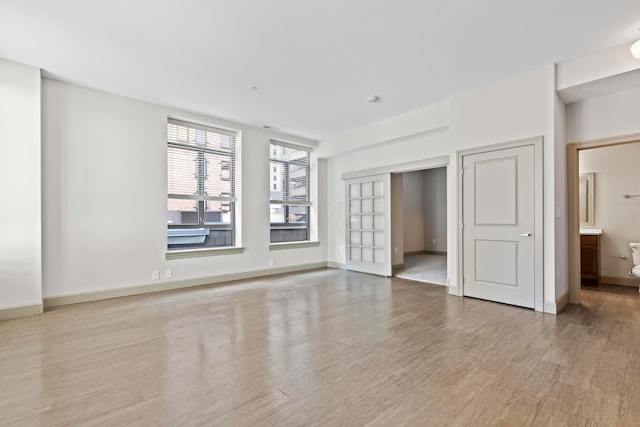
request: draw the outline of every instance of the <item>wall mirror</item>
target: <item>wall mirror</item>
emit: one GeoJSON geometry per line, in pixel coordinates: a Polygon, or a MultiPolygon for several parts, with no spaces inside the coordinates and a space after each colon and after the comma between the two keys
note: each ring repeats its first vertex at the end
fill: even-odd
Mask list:
{"type": "Polygon", "coordinates": [[[595,226],[595,221],[594,214],[595,210],[594,197],[595,193],[594,188],[595,173],[581,173],[579,177],[579,210],[580,226],[595,226]]]}

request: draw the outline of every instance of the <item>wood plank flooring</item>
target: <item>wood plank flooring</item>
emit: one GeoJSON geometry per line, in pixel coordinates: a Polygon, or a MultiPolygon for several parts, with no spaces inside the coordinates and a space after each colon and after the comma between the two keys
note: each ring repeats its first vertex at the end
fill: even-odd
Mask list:
{"type": "Polygon", "coordinates": [[[0,322],[0,426],[188,426],[192,425],[269,426],[305,426],[500,425],[507,426],[640,425],[640,306],[638,294],[618,294],[584,290],[582,306],[571,306],[558,316],[472,299],[448,296],[445,287],[329,269],[216,286],[137,296],[57,308],[37,317],[0,322]]]}

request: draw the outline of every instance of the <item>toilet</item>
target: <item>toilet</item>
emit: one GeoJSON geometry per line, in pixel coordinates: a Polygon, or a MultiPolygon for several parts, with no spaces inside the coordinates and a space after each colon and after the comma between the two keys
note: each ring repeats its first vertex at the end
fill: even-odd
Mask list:
{"type": "Polygon", "coordinates": [[[632,252],[633,266],[632,270],[628,273],[633,276],[640,278],[640,243],[629,243],[632,252]]]}

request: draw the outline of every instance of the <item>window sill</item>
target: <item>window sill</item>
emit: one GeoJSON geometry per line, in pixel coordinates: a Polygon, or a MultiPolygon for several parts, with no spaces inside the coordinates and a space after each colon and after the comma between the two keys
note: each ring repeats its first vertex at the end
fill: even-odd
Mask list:
{"type": "Polygon", "coordinates": [[[270,243],[269,250],[280,250],[291,249],[311,247],[316,247],[320,245],[320,241],[297,241],[293,242],[286,242],[270,243]]]}
{"type": "Polygon", "coordinates": [[[196,249],[177,250],[165,252],[165,257],[167,260],[172,259],[178,259],[211,256],[233,254],[240,254],[244,252],[244,247],[222,247],[218,248],[196,249]]]}

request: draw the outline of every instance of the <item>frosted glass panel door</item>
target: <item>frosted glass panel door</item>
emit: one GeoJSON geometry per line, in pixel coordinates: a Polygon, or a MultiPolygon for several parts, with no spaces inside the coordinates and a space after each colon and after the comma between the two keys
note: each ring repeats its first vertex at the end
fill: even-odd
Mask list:
{"type": "Polygon", "coordinates": [[[377,175],[346,180],[346,241],[346,250],[347,268],[351,270],[386,276],[391,276],[390,228],[390,174],[377,175]]]}

